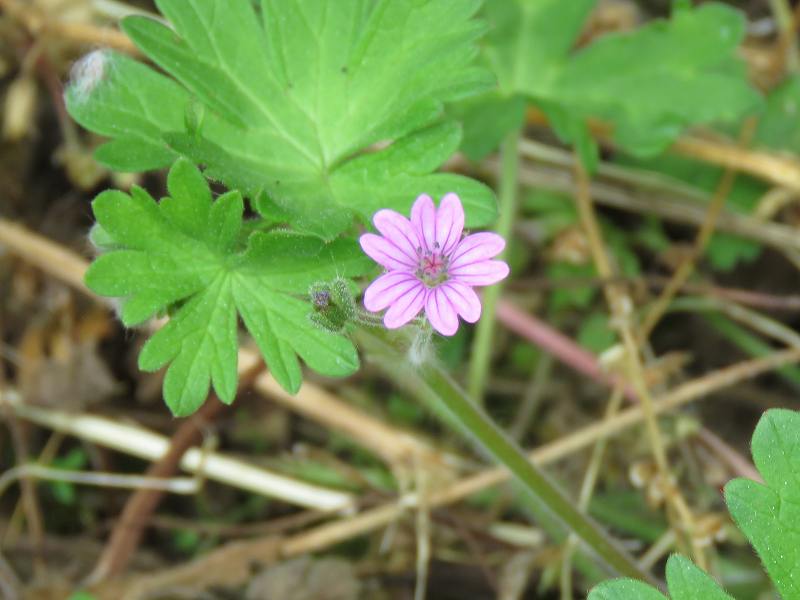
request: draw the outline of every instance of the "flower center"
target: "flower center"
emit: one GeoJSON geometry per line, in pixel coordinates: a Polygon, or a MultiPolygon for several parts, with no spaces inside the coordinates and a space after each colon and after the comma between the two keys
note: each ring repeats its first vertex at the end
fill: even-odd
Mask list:
{"type": "Polygon", "coordinates": [[[418,257],[418,265],[415,273],[418,279],[424,283],[427,287],[432,288],[448,280],[448,269],[449,259],[439,251],[439,247],[437,242],[433,251],[427,250],[420,248],[417,249],[418,257]]]}

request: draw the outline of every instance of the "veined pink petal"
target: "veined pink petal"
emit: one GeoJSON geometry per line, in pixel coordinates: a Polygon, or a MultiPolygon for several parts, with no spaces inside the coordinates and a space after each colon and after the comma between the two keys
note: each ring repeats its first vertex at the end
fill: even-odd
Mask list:
{"type": "Polygon", "coordinates": [[[382,235],[405,254],[407,258],[413,262],[417,260],[417,250],[421,247],[422,243],[408,219],[395,211],[388,209],[381,209],[373,216],[373,222],[375,226],[382,235]]]}
{"type": "Polygon", "coordinates": [[[441,286],[441,287],[451,304],[457,312],[466,322],[473,323],[477,322],[481,315],[482,307],[477,294],[472,288],[456,280],[451,280],[441,286]]]}
{"type": "Polygon", "coordinates": [[[391,242],[384,238],[374,234],[368,233],[362,235],[359,239],[360,244],[365,253],[382,266],[387,269],[394,270],[409,271],[415,268],[416,260],[410,259],[407,255],[391,242]]]}
{"type": "Polygon", "coordinates": [[[485,286],[494,284],[505,278],[509,273],[509,267],[505,262],[496,260],[483,260],[456,267],[449,270],[452,280],[460,282],[469,286],[485,286]]]}
{"type": "Polygon", "coordinates": [[[498,255],[505,247],[505,240],[500,236],[494,233],[488,232],[481,232],[473,234],[467,236],[457,245],[450,258],[450,262],[451,268],[489,259],[498,255]]]}
{"type": "Polygon", "coordinates": [[[404,325],[417,316],[424,304],[426,293],[426,287],[419,281],[417,286],[411,289],[403,295],[396,299],[384,316],[384,325],[389,329],[395,329],[404,325]]]}
{"type": "Polygon", "coordinates": [[[411,215],[411,223],[423,245],[424,249],[431,251],[434,249],[434,245],[436,234],[436,209],[433,201],[430,196],[423,194],[418,197],[412,206],[411,215]]]}
{"type": "Polygon", "coordinates": [[[463,230],[465,217],[462,205],[458,196],[454,193],[448,193],[442,199],[436,214],[436,241],[441,252],[446,255],[457,246],[456,245],[460,241],[463,230]]]}
{"type": "Polygon", "coordinates": [[[458,315],[456,310],[451,303],[443,287],[441,286],[429,290],[425,304],[425,309],[426,315],[433,328],[441,334],[447,336],[451,336],[455,334],[458,328],[458,315]]]}
{"type": "Polygon", "coordinates": [[[364,296],[364,305],[366,309],[372,312],[378,312],[385,309],[396,301],[402,296],[406,294],[415,288],[421,286],[421,282],[408,272],[394,271],[380,276],[367,287],[364,296]]]}

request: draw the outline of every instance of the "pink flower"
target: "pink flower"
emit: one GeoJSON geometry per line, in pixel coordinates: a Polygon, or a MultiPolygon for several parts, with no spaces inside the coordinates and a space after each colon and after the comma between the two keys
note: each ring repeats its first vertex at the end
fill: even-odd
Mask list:
{"type": "Polygon", "coordinates": [[[468,323],[475,323],[481,315],[481,303],[472,286],[484,286],[496,283],[508,276],[509,268],[505,262],[491,259],[504,250],[505,240],[497,234],[484,232],[463,237],[464,213],[460,199],[455,193],[443,196],[438,209],[429,195],[419,195],[411,210],[411,220],[392,210],[380,210],[373,216],[373,223],[382,236],[369,233],[360,236],[360,244],[365,253],[389,271],[376,279],[365,291],[364,304],[368,311],[377,312],[386,309],[384,324],[389,329],[399,328],[415,318],[423,308],[433,328],[443,335],[452,336],[458,329],[458,316],[468,323]]]}

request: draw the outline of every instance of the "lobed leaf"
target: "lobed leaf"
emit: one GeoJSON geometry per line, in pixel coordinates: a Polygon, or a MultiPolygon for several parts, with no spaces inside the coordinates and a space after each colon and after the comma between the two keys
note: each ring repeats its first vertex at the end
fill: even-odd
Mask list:
{"type": "Polygon", "coordinates": [[[158,0],[157,4],[170,26],[139,16],[126,18],[122,27],[141,50],[175,80],[118,54],[106,53],[91,86],[78,77],[66,92],[69,113],[87,128],[114,139],[98,150],[97,158],[113,169],[131,171],[162,168],[181,154],[205,166],[205,174],[257,201],[258,209],[277,206],[297,228],[331,239],[350,225],[354,215],[366,221],[377,206],[402,209],[421,192],[456,191],[465,203],[468,226],[484,225],[495,219],[495,200],[488,187],[456,174],[433,174],[458,146],[461,131],[450,123],[432,130],[428,127],[441,119],[443,102],[455,100],[488,88],[492,83],[490,72],[473,64],[483,26],[474,17],[480,0],[263,0],[258,13],[250,0],[158,0]],[[377,143],[389,147],[374,155],[362,155],[377,143]],[[421,145],[428,160],[416,160],[421,145]],[[363,173],[364,160],[374,167],[363,173]]]}
{"type": "Polygon", "coordinates": [[[147,341],[138,360],[142,370],[156,370],[168,364],[164,385],[164,399],[174,414],[182,416],[193,413],[204,401],[211,386],[223,402],[232,402],[237,387],[238,314],[255,340],[275,378],[288,392],[296,392],[302,381],[298,356],[318,372],[331,376],[345,376],[358,369],[358,358],[352,343],[346,338],[315,328],[307,317],[312,309],[304,299],[312,282],[359,275],[372,268],[354,241],[341,239],[327,244],[317,237],[279,231],[256,231],[243,236],[243,201],[239,192],[229,192],[214,200],[202,174],[185,159],[178,159],[168,174],[169,195],[158,203],[142,189],[134,187],[130,196],[121,192],[104,192],[95,199],[93,208],[107,252],[93,263],[86,276],[87,285],[98,294],[123,298],[122,319],[126,325],[136,325],[156,315],[170,313],[170,321],[147,341]]]}
{"type": "MultiPolygon", "coordinates": [[[[492,0],[483,9],[490,28],[485,54],[498,78],[500,95],[509,99],[521,94],[546,113],[555,131],[564,141],[575,144],[590,167],[598,155],[587,128],[588,118],[601,119],[611,124],[615,143],[628,152],[644,157],[659,154],[687,127],[700,124],[733,123],[760,105],[760,96],[750,85],[736,51],[745,34],[745,18],[737,11],[723,4],[707,3],[693,9],[676,7],[670,20],[656,20],[632,32],[607,34],[575,52],[573,48],[597,0],[492,0]]],[[[473,110],[467,130],[477,128],[476,122],[490,117],[473,110]]],[[[519,127],[519,123],[506,122],[503,127],[519,127]]],[[[499,139],[494,131],[489,138],[499,139]]]]}
{"type": "Polygon", "coordinates": [[[764,479],[764,484],[742,479],[733,480],[725,487],[725,498],[734,520],[756,549],[778,590],[785,599],[800,597],[800,501],[800,413],[788,410],[774,409],[766,412],[757,426],[752,441],[753,460],[764,479]]]}

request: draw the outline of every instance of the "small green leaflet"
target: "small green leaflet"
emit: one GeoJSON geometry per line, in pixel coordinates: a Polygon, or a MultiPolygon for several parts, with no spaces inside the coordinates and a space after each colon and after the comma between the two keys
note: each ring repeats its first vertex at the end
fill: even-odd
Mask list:
{"type": "Polygon", "coordinates": [[[766,412],[756,428],[752,442],[753,459],[766,484],[740,479],[732,481],[725,487],[725,498],[735,522],[752,543],[761,558],[779,593],[786,599],[800,598],[800,413],[787,410],[776,409],[766,412]]]}
{"type": "Polygon", "coordinates": [[[190,162],[179,158],[168,174],[169,196],[157,203],[145,190],[134,186],[130,196],[120,191],[104,191],[92,202],[97,225],[92,238],[107,251],[92,264],[86,276],[87,285],[99,295],[123,298],[121,317],[124,324],[132,327],[160,314],[170,314],[170,320],[147,341],[139,357],[140,369],[154,371],[169,363],[164,382],[164,399],[174,414],[182,417],[196,411],[206,398],[211,384],[222,402],[232,402],[237,386],[238,314],[257,344],[273,376],[288,392],[297,392],[302,380],[298,354],[312,369],[329,376],[345,376],[358,369],[358,355],[349,339],[316,329],[307,318],[312,307],[302,298],[316,281],[360,275],[372,268],[355,241],[342,239],[327,244],[317,237],[280,231],[255,231],[248,236],[242,233],[243,201],[239,192],[229,192],[214,200],[202,174],[190,162]]]}
{"type": "Polygon", "coordinates": [[[601,584],[593,589],[590,593],[587,600],[667,600],[667,598],[653,587],[643,582],[631,579],[616,579],[601,584]]]}
{"type": "MultiPolygon", "coordinates": [[[[762,484],[743,479],[732,480],[725,488],[725,500],[736,523],[758,552],[779,593],[786,600],[800,598],[800,412],[778,409],[766,411],[758,423],[752,440],[753,460],[766,483],[762,484]]],[[[672,600],[731,600],[731,596],[726,593],[706,574],[685,557],[674,555],[667,562],[666,572],[668,587],[672,600]]],[[[665,596],[647,584],[629,579],[617,579],[601,583],[590,592],[587,600],[666,600],[665,596]]]]}
{"type": "Polygon", "coordinates": [[[763,146],[773,149],[786,150],[796,154],[800,152],[800,119],[798,119],[798,113],[800,98],[800,76],[793,74],[770,92],[766,102],[766,107],[758,122],[758,128],[755,136],[754,145],[763,146]]]}
{"type": "MultiPolygon", "coordinates": [[[[705,573],[686,558],[680,555],[672,555],[667,562],[666,575],[669,591],[673,600],[734,600],[726,593],[705,573]]],[[[588,596],[588,600],[668,600],[665,596],[647,584],[629,579],[619,579],[606,582],[594,588],[588,596]]]]}
{"type": "Polygon", "coordinates": [[[677,8],[670,20],[652,22],[630,33],[608,34],[579,50],[573,50],[586,19],[596,4],[595,0],[494,0],[486,4],[484,11],[490,30],[485,53],[497,76],[501,93],[507,96],[523,94],[548,115],[555,130],[565,141],[576,144],[588,165],[596,158],[596,150],[588,134],[587,119],[596,118],[611,123],[615,142],[626,151],[641,156],[659,154],[687,127],[699,124],[736,123],[743,115],[759,106],[761,96],[748,84],[744,66],[735,54],[745,32],[745,19],[739,12],[722,4],[705,3],[696,8],[677,8]]]}
{"type": "Polygon", "coordinates": [[[205,166],[205,175],[249,196],[258,210],[269,214],[277,206],[295,228],[331,239],[351,225],[354,215],[366,221],[377,209],[391,207],[405,214],[418,193],[458,192],[465,206],[468,227],[489,224],[496,216],[496,203],[489,187],[457,174],[433,174],[457,149],[462,135],[458,124],[441,121],[443,104],[490,88],[493,80],[488,70],[475,65],[476,42],[485,28],[474,16],[480,0],[262,0],[258,11],[250,0],[157,0],[156,4],[171,26],[140,16],[125,18],[123,28],[144,54],[175,79],[121,55],[105,51],[79,67],[66,95],[69,113],[86,128],[113,139],[97,151],[97,160],[118,171],[137,171],[167,167],[179,154],[205,166]]]}

